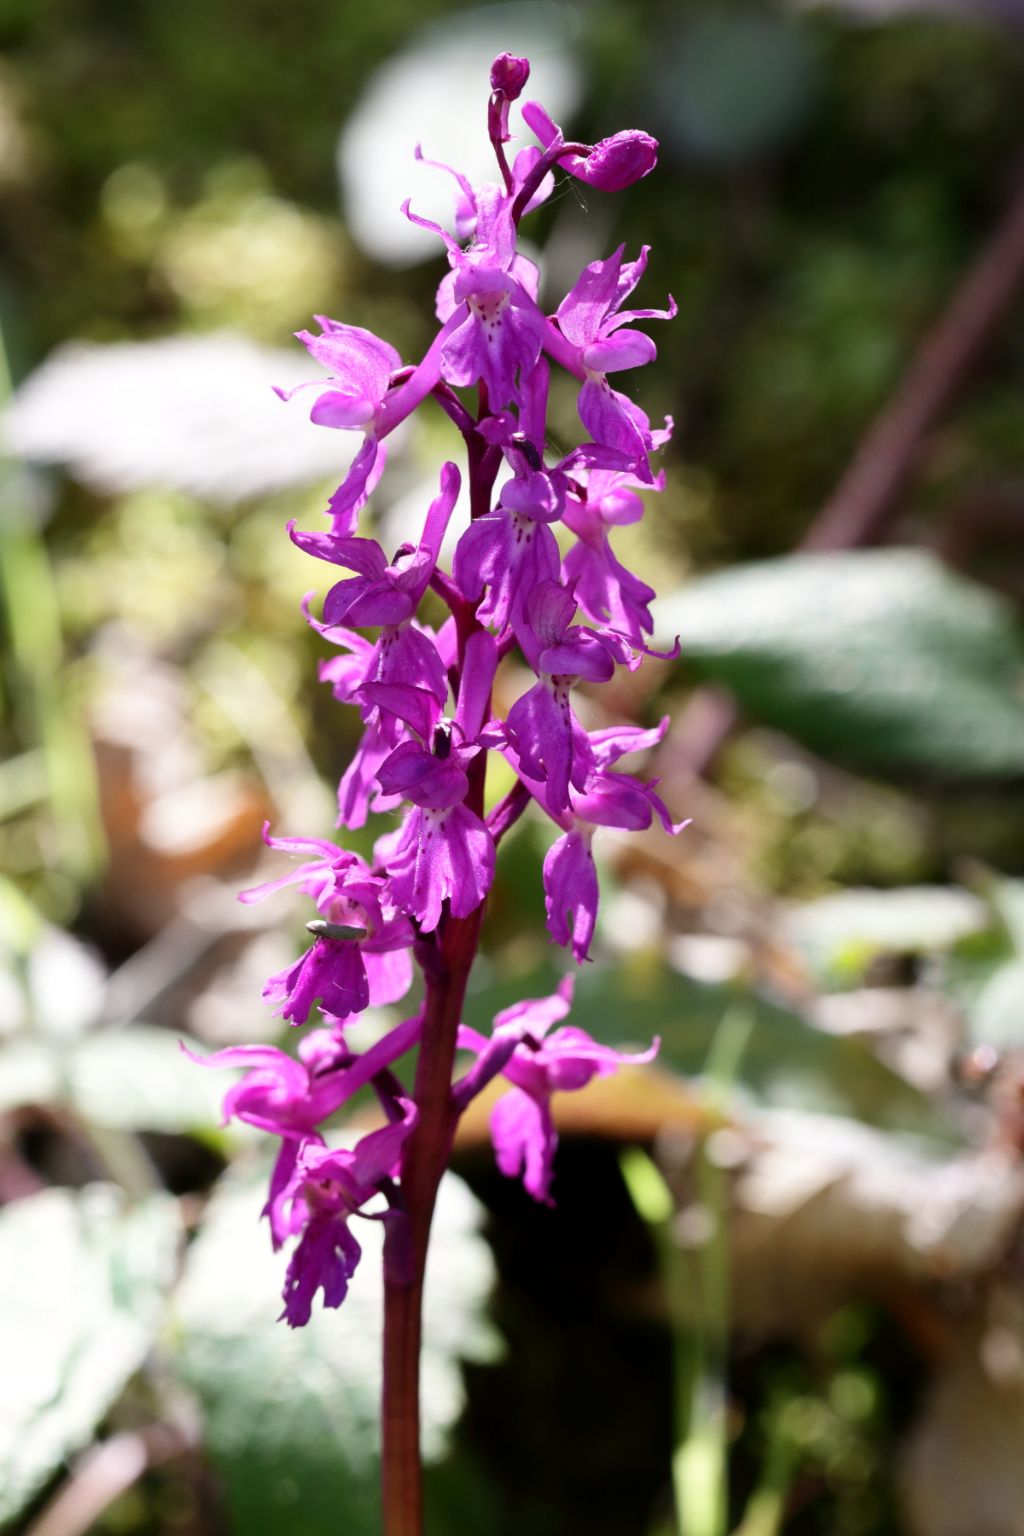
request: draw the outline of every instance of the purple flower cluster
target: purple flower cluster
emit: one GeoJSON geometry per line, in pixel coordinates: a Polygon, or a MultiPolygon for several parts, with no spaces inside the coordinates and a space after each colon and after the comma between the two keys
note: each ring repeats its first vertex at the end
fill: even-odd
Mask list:
{"type": "MultiPolygon", "coordinates": [[[[436,986],[452,925],[476,922],[493,881],[497,845],[524,809],[535,803],[557,830],[542,872],[548,932],[581,963],[589,956],[599,900],[591,843],[597,827],[678,831],[651,782],[618,769],[621,757],[659,743],[667,725],[587,730],[573,707],[575,685],[606,683],[620,665],[634,670],[650,652],[652,590],[621,563],[611,547],[615,528],[643,517],[642,492],[662,489],[650,456],[669,439],[609,378],[652,361],[657,348],[638,322],[671,318],[676,309],[625,308],[645,272],[648,250],[627,261],[624,246],[587,266],[552,315],[538,305],[538,268],[516,249],[519,221],[549,196],[556,167],[600,190],[617,191],[649,173],[658,147],[644,132],[626,131],[594,145],[570,143],[537,103],[525,103],[521,115],[539,142],[508,158],[510,108],[529,78],[528,61],[503,54],[492,66],[488,126],[500,179],[477,188],[455,170],[454,235],[405,209],[408,218],[437,232],[450,265],[437,293],[438,333],[420,363],[408,368],[390,345],[362,328],[319,317],[319,333],[299,336],[328,375],[315,381],[314,422],[363,434],[349,472],[330,500],[325,532],[288,531],[297,547],[340,571],[312,625],[336,651],[321,669],[336,698],[361,712],[362,738],[339,787],[339,825],[359,829],[373,812],[397,822],[376,841],[370,862],[325,840],[266,837],[270,846],[301,857],[293,872],[242,897],[253,901],[286,884],[297,885],[315,909],[307,951],[266,984],[264,995],[292,1025],[323,1020],[300,1044],[298,1060],[271,1046],[240,1046],[205,1058],[206,1065],[246,1067],[224,1110],[280,1139],[266,1210],[275,1247],[295,1238],[285,1285],[283,1314],[292,1326],[307,1322],[317,1290],[328,1307],[341,1303],[360,1252],[350,1221],[357,1212],[397,1226],[405,1219],[404,1184],[421,1108],[393,1069],[433,1028],[428,1004],[361,1054],[346,1042],[348,1026],[367,1006],[400,1002],[413,984],[414,957],[436,986]],[[385,470],[387,436],[429,397],[448,413],[467,441],[467,515],[449,572],[438,562],[464,481],[454,463],[445,463],[417,545],[403,544],[391,557],[358,530],[358,514],[385,470]],[[585,440],[552,464],[545,449],[550,366],[579,380],[578,411],[585,440]],[[323,1138],[323,1123],[365,1086],[377,1092],[386,1122],[349,1149],[331,1148],[323,1138]],[[534,679],[500,719],[491,693],[499,664],[516,650],[534,679]],[[487,755],[497,752],[512,766],[516,788],[485,814],[487,755]],[[429,587],[450,612],[437,631],[419,617],[429,587]]],[[[562,1021],[571,1008],[571,976],[550,997],[522,1002],[497,1016],[490,1038],[460,1025],[455,1044],[473,1060],[449,1090],[450,1126],[476,1093],[498,1075],[507,1083],[491,1118],[498,1165],[540,1201],[549,1202],[556,1140],[549,1099],[614,1070],[624,1057],[562,1021]]]]}

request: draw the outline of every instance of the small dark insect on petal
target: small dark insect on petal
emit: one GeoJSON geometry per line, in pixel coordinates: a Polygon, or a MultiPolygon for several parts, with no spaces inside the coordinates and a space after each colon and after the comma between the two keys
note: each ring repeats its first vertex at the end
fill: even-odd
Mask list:
{"type": "Polygon", "coordinates": [[[511,438],[511,442],[527,461],[532,471],[537,472],[542,468],[542,459],[534,443],[523,433],[514,433],[511,438]]]}
{"type": "Polygon", "coordinates": [[[441,724],[435,729],[433,744],[433,755],[440,760],[446,760],[450,757],[452,741],[450,727],[446,724],[441,724]]]}

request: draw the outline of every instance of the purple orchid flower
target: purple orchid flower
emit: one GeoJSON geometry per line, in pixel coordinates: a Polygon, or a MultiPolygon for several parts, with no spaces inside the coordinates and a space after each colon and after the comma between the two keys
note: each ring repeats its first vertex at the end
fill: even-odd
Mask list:
{"type": "Polygon", "coordinates": [[[270,1180],[268,1200],[263,1212],[269,1221],[273,1246],[279,1248],[291,1229],[286,1216],[285,1206],[301,1145],[309,1139],[322,1143],[316,1129],[418,1041],[423,1024],[419,1015],[398,1025],[358,1057],[347,1045],[340,1027],[314,1030],[300,1040],[298,1061],[273,1045],[234,1046],[202,1057],[182,1045],[182,1052],[201,1065],[216,1068],[247,1068],[245,1074],[226,1094],[223,1103],[224,1122],[234,1118],[281,1138],[281,1144],[270,1180]]]}
{"type": "Polygon", "coordinates": [[[689,820],[674,822],[656,790],[658,779],[642,781],[629,774],[611,771],[613,765],[626,755],[647,750],[661,742],[669,722],[667,715],[655,728],[615,727],[587,734],[591,766],[583,792],[570,787],[568,808],[555,813],[551,807],[545,784],[529,772],[510,742],[502,749],[523,785],[563,832],[550,848],[544,860],[543,879],[547,924],[552,941],[571,950],[578,964],[587,961],[594,933],[599,903],[599,884],[592,851],[593,832],[600,826],[636,831],[648,829],[656,816],[669,835],[676,835],[689,825],[689,820]]]}
{"type": "Polygon", "coordinates": [[[557,326],[549,321],[544,345],[554,358],[583,380],[578,403],[579,417],[595,441],[621,452],[644,483],[651,483],[648,453],[668,440],[670,425],[662,432],[652,432],[647,416],[631,399],[610,387],[607,374],[645,365],[656,357],[656,345],[646,333],[624,328],[641,318],[670,319],[678,312],[671,297],[667,310],[644,309],[622,310],[621,305],[636,287],[646,269],[649,247],[643,247],[636,262],[623,262],[624,246],[620,246],[607,260],[590,263],[556,311],[557,326]]]}
{"type": "Polygon", "coordinates": [[[275,390],[286,401],[299,391],[313,387],[321,390],[309,416],[316,424],[363,432],[364,438],[343,484],[332,496],[330,506],[336,532],[347,535],[353,531],[359,511],[379,481],[386,464],[386,447],[380,439],[381,411],[394,374],[402,368],[401,358],[392,346],[361,327],[345,325],[324,316],[315,317],[323,332],[319,337],[306,330],[296,333],[315,360],[328,369],[329,379],[309,381],[292,390],[275,390]]]}
{"type": "Polygon", "coordinates": [[[448,669],[453,660],[451,621],[436,634],[414,619],[383,628],[375,644],[343,626],[327,626],[307,615],[311,626],[332,643],[343,648],[343,653],[320,664],[319,677],[330,684],[335,697],[342,703],[357,705],[367,726],[338,785],[339,824],[353,829],[364,826],[369,812],[387,813],[398,807],[398,797],[385,795],[376,780],[382,763],[407,732],[402,719],[373,701],[365,691],[367,683],[399,684],[429,692],[442,707],[448,697],[448,669]]]}
{"type": "Polygon", "coordinates": [[[508,413],[485,420],[478,429],[488,442],[502,448],[515,474],[502,488],[500,500],[495,510],[473,520],[461,537],[455,553],[454,572],[457,585],[467,599],[477,605],[477,618],[501,634],[510,624],[519,636],[525,624],[524,604],[527,596],[540,582],[557,580],[559,569],[558,545],[550,526],[565,514],[568,481],[560,468],[549,472],[542,466],[549,369],[542,358],[522,384],[522,406],[518,422],[508,413]]]}
{"type": "Polygon", "coordinates": [[[279,1006],[274,1010],[294,1024],[304,1024],[318,1000],[323,1011],[342,1020],[372,1005],[381,1006],[401,999],[412,983],[412,965],[408,950],[414,936],[407,918],[391,904],[384,880],[372,874],[360,858],[322,839],[272,838],[264,826],[264,840],[269,847],[296,853],[312,852],[319,855],[288,874],[241,893],[242,902],[253,903],[282,888],[298,884],[314,901],[321,917],[308,925],[315,936],[313,944],[290,966],[268,978],[263,996],[279,1006]]]}
{"type": "Polygon", "coordinates": [[[452,270],[438,288],[437,317],[444,322],[446,337],[440,356],[440,375],[450,385],[464,388],[480,381],[485,387],[492,412],[519,402],[516,375],[529,372],[540,355],[546,325],[536,302],[539,280],[537,266],[517,252],[512,196],[496,185],[490,184],[472,193],[474,239],[465,250],[437,224],[412,213],[408,200],[403,206],[407,219],[436,233],[445,243],[452,270]]]}
{"type": "Polygon", "coordinates": [[[402,1148],[418,1116],[414,1103],[400,1099],[401,1119],[363,1136],[354,1148],[330,1149],[311,1137],[301,1144],[290,1179],[281,1195],[281,1209],[289,1208],[287,1222],[290,1232],[300,1234],[285,1275],[283,1317],[292,1328],[308,1323],[317,1290],[322,1291],[325,1308],[335,1308],[342,1304],[361,1255],[361,1247],[349,1227],[349,1221],[398,1174],[402,1148]]]}
{"type": "Polygon", "coordinates": [[[593,756],[587,734],[571,710],[570,687],[580,679],[603,683],[612,677],[616,661],[632,661],[632,654],[624,639],[583,626],[571,625],[578,608],[572,592],[553,581],[542,581],[531,592],[526,606],[527,626],[521,638],[527,655],[540,681],[514,704],[507,718],[509,737],[525,774],[547,784],[545,804],[555,814],[568,808],[570,785],[583,792],[593,767],[593,756]]]}
{"type": "Polygon", "coordinates": [[[423,932],[432,932],[438,925],[446,899],[454,916],[465,916],[483,902],[494,876],[494,844],[490,833],[480,817],[464,803],[469,791],[468,767],[477,754],[500,739],[499,733],[485,724],[497,658],[497,643],[486,631],[478,631],[469,639],[455,717],[450,723],[442,720],[432,696],[421,691],[370,685],[366,691],[376,698],[389,694],[392,708],[403,715],[419,740],[401,744],[383,765],[378,776],[385,793],[401,793],[414,805],[400,831],[378,842],[374,855],[387,871],[396,903],[418,921],[423,932]]]}
{"type": "MultiPolygon", "coordinates": [[[[324,622],[309,620],[319,633],[351,653],[334,670],[331,682],[346,689],[345,701],[361,703],[366,724],[377,727],[366,745],[366,753],[380,765],[379,748],[396,745],[401,732],[399,718],[366,702],[365,686],[368,682],[395,683],[428,690],[442,707],[448,696],[447,668],[432,638],[412,619],[437,566],[439,553],[462,480],[456,467],[449,462],[442,468],[440,493],[430,506],[419,546],[401,546],[390,566],[379,544],[367,539],[301,532],[289,523],[290,536],[305,552],[358,573],[331,588],[324,605],[324,622]],[[345,623],[380,626],[380,638],[372,650],[345,623]]],[[[365,798],[360,796],[358,803],[365,821],[365,798]]],[[[342,814],[347,825],[357,824],[342,814]]]]}
{"type": "MultiPolygon", "coordinates": [[[[516,247],[520,219],[550,194],[556,165],[598,189],[615,190],[649,174],[658,148],[649,135],[629,130],[592,145],[569,143],[541,107],[527,103],[522,115],[539,140],[508,159],[512,111],[530,76],[528,61],[503,53],[492,64],[487,123],[498,179],[476,185],[447,165],[456,187],[454,235],[404,210],[444,241],[450,269],[437,290],[438,331],[418,364],[404,368],[395,349],[363,328],[322,318],[320,335],[299,336],[327,374],[315,383],[314,422],[363,435],[351,468],[331,500],[327,532],[288,531],[297,547],[341,570],[311,626],[336,649],[319,673],[337,700],[358,710],[364,730],[339,787],[339,820],[356,828],[373,812],[402,812],[369,861],[320,838],[265,839],[300,858],[293,871],[242,896],[251,901],[293,884],[314,904],[311,942],[298,960],[267,982],[265,994],[289,1022],[304,1023],[318,1007],[325,1024],[304,1037],[296,1058],[268,1044],[216,1052],[205,1064],[245,1069],[225,1099],[225,1112],[278,1139],[266,1210],[275,1247],[293,1241],[282,1314],[293,1327],[306,1323],[318,1294],[329,1308],[341,1304],[360,1256],[353,1216],[386,1222],[384,1275],[392,1340],[415,1336],[426,1232],[454,1116],[485,1083],[503,1074],[509,1087],[491,1118],[499,1167],[549,1203],[556,1144],[551,1097],[616,1069],[626,1058],[566,1023],[572,984],[498,1014],[491,1039],[462,1027],[457,1043],[475,1059],[453,1090],[454,1032],[499,843],[533,797],[558,828],[542,876],[549,934],[583,962],[592,940],[600,896],[591,845],[597,828],[677,830],[652,781],[621,770],[621,757],[659,741],[662,732],[620,727],[588,733],[572,711],[572,686],[607,682],[618,664],[637,668],[650,650],[652,592],[612,553],[610,530],[641,516],[640,489],[661,490],[648,456],[668,439],[608,378],[654,358],[654,342],[633,324],[676,312],[623,308],[644,272],[648,250],[626,263],[623,249],[587,267],[551,319],[537,308],[538,270],[516,247]],[[432,394],[466,440],[470,521],[458,542],[452,576],[437,564],[461,485],[454,464],[445,465],[420,538],[389,557],[358,525],[358,514],[384,471],[387,435],[432,394]],[[580,381],[579,412],[589,437],[551,466],[545,462],[550,362],[580,381]],[[425,972],[423,1009],[361,1053],[352,1048],[347,1023],[368,1004],[397,1001],[410,986],[414,957],[425,972]],[[325,1123],[369,1085],[389,1122],[345,1149],[327,1144],[325,1123]],[[501,720],[492,718],[491,696],[498,660],[518,647],[537,679],[501,720]],[[487,753],[504,753],[518,781],[484,819],[487,753]],[[420,1043],[414,1104],[405,1098],[395,1064],[420,1043]],[[428,586],[450,615],[435,631],[423,622],[428,586]],[[511,473],[494,494],[502,457],[511,473]],[[455,393],[476,386],[475,403],[455,393]]],[[[384,1378],[388,1422],[415,1422],[415,1361],[391,1347],[384,1378]]],[[[410,1530],[416,1522],[414,1468],[395,1466],[395,1444],[385,1445],[385,1482],[410,1530]]]]}
{"type": "Polygon", "coordinates": [[[628,774],[611,771],[611,765],[628,753],[644,750],[660,742],[668,725],[668,716],[653,730],[618,727],[589,734],[595,768],[583,793],[570,792],[571,816],[563,819],[564,833],[550,848],[544,860],[543,877],[547,923],[552,941],[571,949],[578,964],[587,960],[594,932],[599,902],[599,886],[592,851],[594,828],[601,826],[633,831],[649,829],[655,816],[670,835],[678,835],[690,822],[673,822],[661,798],[655,792],[658,779],[644,782],[628,774]]]}
{"type": "Polygon", "coordinates": [[[623,1064],[642,1064],[654,1059],[661,1043],[656,1039],[647,1052],[629,1056],[599,1044],[581,1029],[569,1025],[548,1033],[571,1009],[574,977],[566,976],[551,996],[524,1001],[496,1015],[490,1040],[463,1024],[458,1030],[458,1047],[476,1054],[475,1065],[453,1091],[457,1105],[466,1103],[499,1072],[514,1086],[499,1099],[492,1112],[491,1129],[498,1167],[508,1178],[522,1176],[525,1189],[540,1203],[553,1204],[550,1194],[558,1138],[549,1106],[553,1092],[581,1090],[596,1076],[611,1075],[623,1064]]]}
{"type": "Polygon", "coordinates": [[[333,533],[346,538],[355,531],[358,514],[379,481],[386,465],[385,437],[413,411],[439,382],[441,359],[452,326],[443,327],[418,366],[406,369],[394,348],[362,327],[345,325],[322,315],[316,317],[323,333],[318,337],[307,331],[296,333],[316,360],[330,370],[328,379],[308,381],[291,390],[275,389],[282,399],[289,400],[301,389],[318,388],[321,392],[311,411],[311,420],[321,425],[363,432],[363,440],[344,480],[328,501],[333,533]]]}
{"type": "Polygon", "coordinates": [[[324,623],[329,627],[351,624],[357,626],[380,625],[390,629],[412,618],[420,602],[436,566],[440,550],[461,485],[461,476],[455,464],[446,462],[441,470],[439,495],[430,504],[419,545],[402,545],[390,565],[378,543],[364,538],[298,531],[293,520],[288,525],[289,536],[298,547],[319,559],[344,566],[358,574],[332,587],[324,604],[324,623]]]}
{"type": "MultiPolygon", "coordinates": [[[[649,606],[656,593],[618,561],[610,546],[607,529],[637,522],[643,515],[643,503],[636,491],[644,482],[637,476],[626,472],[595,468],[576,475],[576,489],[566,502],[563,521],[577,536],[577,542],[563,560],[562,571],[566,583],[571,586],[583,610],[594,623],[607,625],[637,645],[643,644],[643,634],[653,632],[653,621],[649,606]]],[[[662,470],[648,488],[657,491],[663,490],[665,477],[662,470]]]]}

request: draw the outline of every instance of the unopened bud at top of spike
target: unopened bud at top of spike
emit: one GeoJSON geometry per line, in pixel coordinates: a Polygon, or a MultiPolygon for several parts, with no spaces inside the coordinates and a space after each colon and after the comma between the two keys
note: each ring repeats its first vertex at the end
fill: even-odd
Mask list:
{"type": "Polygon", "coordinates": [[[504,52],[496,58],[491,66],[490,83],[493,91],[501,91],[509,101],[514,101],[520,96],[529,78],[530,70],[529,60],[504,52]]]}

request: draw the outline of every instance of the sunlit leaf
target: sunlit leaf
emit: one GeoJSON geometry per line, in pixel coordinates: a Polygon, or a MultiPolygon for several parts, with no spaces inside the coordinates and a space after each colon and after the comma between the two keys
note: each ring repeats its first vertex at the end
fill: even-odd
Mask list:
{"type": "Polygon", "coordinates": [[[786,731],[821,753],[876,769],[916,770],[932,777],[1014,777],[1024,774],[1024,639],[1007,602],[949,571],[923,551],[888,550],[794,556],[733,569],[695,582],[660,607],[661,632],[679,634],[686,666],[699,676],[727,685],[750,716],[786,731]]]}
{"type": "Polygon", "coordinates": [[[84,1446],[146,1356],[162,1319],[165,1293],[174,1274],[179,1223],[175,1201],[161,1195],[129,1210],[113,1188],[97,1185],[76,1193],[54,1189],[12,1204],[0,1214],[0,1496],[0,1523],[12,1519],[58,1468],[65,1457],[84,1446]]]}

